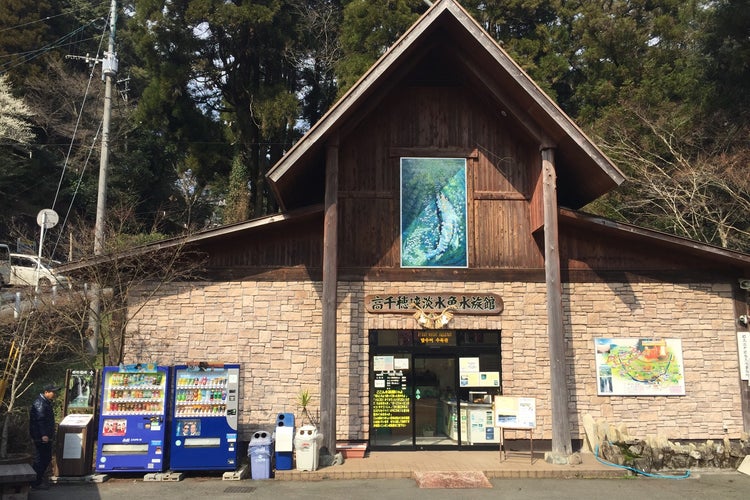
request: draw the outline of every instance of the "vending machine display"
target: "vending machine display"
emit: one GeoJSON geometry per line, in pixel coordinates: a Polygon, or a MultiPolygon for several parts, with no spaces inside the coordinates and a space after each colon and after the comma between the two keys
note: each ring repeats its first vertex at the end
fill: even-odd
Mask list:
{"type": "Polygon", "coordinates": [[[167,383],[169,376],[169,368],[152,364],[138,364],[104,367],[102,375],[102,391],[96,466],[97,472],[116,472],[163,471],[166,465],[164,453],[167,409],[167,383]]]}
{"type": "Polygon", "coordinates": [[[178,471],[199,470],[234,470],[237,466],[237,444],[239,365],[200,363],[196,365],[178,365],[173,368],[173,398],[170,437],[170,469],[178,471]]]}

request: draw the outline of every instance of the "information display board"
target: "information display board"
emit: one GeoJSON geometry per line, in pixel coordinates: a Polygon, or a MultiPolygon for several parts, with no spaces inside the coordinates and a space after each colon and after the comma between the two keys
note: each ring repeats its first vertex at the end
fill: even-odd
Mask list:
{"type": "Polygon", "coordinates": [[[493,404],[494,423],[495,427],[519,429],[534,429],[536,426],[536,418],[535,399],[527,397],[495,396],[493,404]]]}

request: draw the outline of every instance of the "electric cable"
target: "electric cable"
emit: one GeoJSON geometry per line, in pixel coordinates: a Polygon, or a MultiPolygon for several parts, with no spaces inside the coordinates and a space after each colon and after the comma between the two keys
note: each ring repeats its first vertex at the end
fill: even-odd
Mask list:
{"type": "MultiPolygon", "coordinates": [[[[92,66],[86,88],[77,119],[66,156],[62,167],[60,176],[51,207],[54,209],[57,202],[65,175],[71,156],[76,136],[78,131],[94,76],[95,66],[92,66]]],[[[74,202],[75,196],[80,186],[82,177],[85,170],[85,165],[81,171],[74,195],[71,199],[66,212],[66,215],[58,229],[58,237],[53,246],[51,256],[55,252],[61,238],[74,202]]],[[[94,60],[98,60],[101,53],[108,23],[106,23],[101,35],[99,46],[97,49],[97,56],[94,60]]],[[[91,148],[85,163],[86,165],[91,155],[91,148]]],[[[94,142],[100,132],[98,128],[94,142]]]]}
{"type": "Polygon", "coordinates": [[[55,252],[59,244],[63,234],[62,228],[64,228],[70,216],[73,206],[81,185],[83,177],[92,154],[95,148],[102,126],[102,121],[100,121],[95,135],[93,139],[87,156],[80,174],[78,177],[78,181],[72,196],[65,215],[63,218],[60,231],[51,251],[50,255],[54,255],[55,252]]]}
{"type": "Polygon", "coordinates": [[[21,53],[14,55],[28,55],[27,57],[23,57],[20,61],[17,58],[0,65],[0,73],[4,73],[16,67],[26,63],[36,58],[46,54],[58,47],[63,45],[63,42],[68,40],[80,32],[81,32],[94,22],[93,21],[87,25],[82,26],[67,34],[59,38],[55,41],[40,48],[21,53]]]}
{"type": "Polygon", "coordinates": [[[24,27],[41,22],[44,22],[53,19],[57,17],[65,16],[79,12],[83,11],[85,9],[82,7],[78,9],[73,9],[53,15],[31,21],[24,23],[12,26],[5,27],[0,29],[0,33],[10,30],[24,27]]]}

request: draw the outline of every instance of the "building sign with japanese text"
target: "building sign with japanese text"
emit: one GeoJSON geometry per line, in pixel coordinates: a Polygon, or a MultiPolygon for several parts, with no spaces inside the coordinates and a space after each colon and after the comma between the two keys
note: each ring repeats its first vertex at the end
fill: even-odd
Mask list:
{"type": "Polygon", "coordinates": [[[499,295],[492,293],[479,293],[475,294],[457,293],[433,293],[429,294],[413,293],[398,294],[392,293],[365,295],[365,306],[368,313],[413,313],[416,307],[429,312],[439,312],[449,308],[456,314],[493,315],[500,314],[503,310],[503,301],[499,295]]]}
{"type": "Polygon", "coordinates": [[[455,331],[451,330],[425,330],[416,332],[419,345],[445,345],[456,346],[456,338],[455,331]]]}

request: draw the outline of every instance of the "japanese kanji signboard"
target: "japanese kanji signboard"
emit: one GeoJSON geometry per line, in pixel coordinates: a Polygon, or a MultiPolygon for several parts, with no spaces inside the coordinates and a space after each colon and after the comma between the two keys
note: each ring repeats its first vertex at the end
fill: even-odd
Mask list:
{"type": "Polygon", "coordinates": [[[503,310],[503,301],[499,295],[492,293],[479,293],[475,294],[457,293],[433,293],[429,294],[415,293],[383,293],[366,295],[365,300],[366,310],[371,313],[413,313],[416,306],[424,311],[437,312],[450,308],[457,314],[493,315],[500,314],[503,310]]]}

